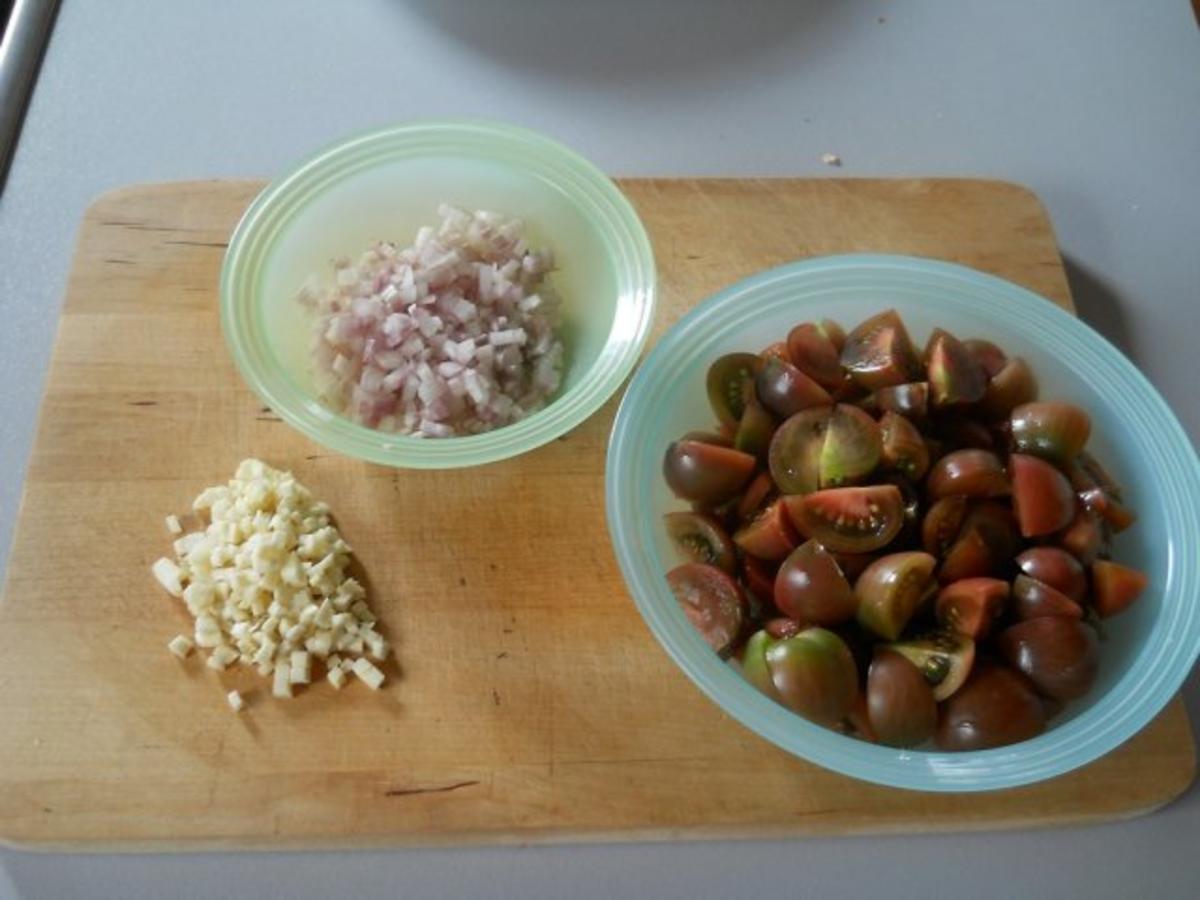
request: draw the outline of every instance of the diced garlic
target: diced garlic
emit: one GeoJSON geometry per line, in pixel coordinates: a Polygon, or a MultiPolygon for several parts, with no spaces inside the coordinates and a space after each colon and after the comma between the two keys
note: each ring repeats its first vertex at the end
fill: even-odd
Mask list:
{"type": "Polygon", "coordinates": [[[181,597],[183,590],[180,579],[180,568],[169,559],[162,557],[155,561],[152,566],[152,573],[161,586],[174,597],[181,597]]]}
{"type": "Polygon", "coordinates": [[[275,662],[272,694],[278,698],[292,698],[292,693],[290,675],[290,668],[287,662],[279,660],[275,662]]]}
{"type": "Polygon", "coordinates": [[[185,635],[179,633],[167,645],[170,652],[180,659],[186,658],[192,651],[194,647],[193,641],[185,635]]]}
{"type": "Polygon", "coordinates": [[[384,674],[368,660],[364,658],[358,658],[353,665],[353,673],[370,688],[377,691],[381,686],[384,680],[384,674]]]}
{"type": "Polygon", "coordinates": [[[344,685],[346,681],[346,673],[339,667],[329,668],[326,677],[329,682],[335,689],[340,690],[344,685]]]}
{"type": "Polygon", "coordinates": [[[370,656],[378,661],[384,661],[387,657],[389,647],[387,642],[382,635],[373,631],[366,633],[365,639],[367,650],[370,656]]]}
{"type": "Polygon", "coordinates": [[[311,668],[311,656],[305,651],[300,650],[291,652],[289,668],[291,684],[306,684],[310,682],[311,668]]]}
{"type": "Polygon", "coordinates": [[[240,654],[234,649],[226,644],[219,644],[214,648],[207,661],[208,667],[219,671],[223,671],[231,664],[235,662],[240,658],[240,654]]]}
{"type": "Polygon", "coordinates": [[[235,712],[239,712],[243,710],[245,706],[245,701],[238,690],[233,690],[228,693],[226,698],[229,705],[235,712]]]}
{"type": "Polygon", "coordinates": [[[165,517],[165,526],[169,534],[176,536],[183,533],[183,529],[179,519],[176,515],[172,514],[165,517]]]}

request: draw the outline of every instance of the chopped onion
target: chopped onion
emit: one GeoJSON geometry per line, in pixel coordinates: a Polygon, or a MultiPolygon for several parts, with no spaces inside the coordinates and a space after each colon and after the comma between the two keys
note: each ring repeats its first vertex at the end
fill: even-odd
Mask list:
{"type": "Polygon", "coordinates": [[[486,211],[471,212],[445,204],[438,207],[439,226],[419,228],[412,246],[401,249],[385,241],[371,246],[356,262],[337,260],[332,285],[322,289],[312,278],[302,287],[298,300],[316,313],[312,358],[326,403],[368,427],[426,437],[475,434],[515,422],[544,406],[561,385],[564,350],[557,334],[560,301],[545,276],[553,269],[553,254],[547,249],[529,250],[521,220],[486,211]]]}

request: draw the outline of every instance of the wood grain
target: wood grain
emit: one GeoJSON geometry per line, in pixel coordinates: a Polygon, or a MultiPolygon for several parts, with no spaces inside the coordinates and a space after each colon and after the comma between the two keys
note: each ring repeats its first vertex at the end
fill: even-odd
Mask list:
{"type": "MultiPolygon", "coordinates": [[[[216,318],[216,279],[229,231],[259,183],[203,182],[127,188],[105,196],[88,211],[80,233],[0,609],[0,839],[25,846],[122,849],[229,848],[716,837],[983,829],[1097,821],[1141,814],[1176,797],[1193,779],[1195,749],[1179,700],[1131,742],[1089,767],[1041,785],[983,796],[919,794],[864,785],[796,760],[729,720],[685,680],[655,643],[627,596],[608,544],[602,501],[604,452],[616,400],[573,433],[520,459],[463,473],[398,472],[333,456],[283,426],[242,384],[225,351],[216,318]],[[222,481],[249,454],[288,468],[331,504],[368,577],[374,606],[398,651],[389,686],[376,695],[354,685],[338,696],[322,684],[285,703],[272,702],[253,673],[212,673],[195,657],[181,665],[164,648],[188,618],[149,578],[148,564],[169,547],[162,516],[184,510],[201,487],[222,481]],[[249,693],[249,710],[234,716],[222,697],[233,686],[249,693]]],[[[1069,308],[1069,293],[1050,226],[1036,197],[1015,185],[977,181],[626,181],[621,182],[651,231],[662,279],[656,335],[706,294],[755,270],[799,257],[846,251],[901,252],[953,260],[1012,279],[1069,308]]]]}

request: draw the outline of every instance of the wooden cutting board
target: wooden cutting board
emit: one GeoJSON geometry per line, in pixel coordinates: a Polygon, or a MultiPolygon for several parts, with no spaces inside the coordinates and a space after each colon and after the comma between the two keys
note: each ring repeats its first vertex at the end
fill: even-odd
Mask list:
{"type": "MultiPolygon", "coordinates": [[[[548,841],[962,830],[1086,822],[1143,814],[1178,796],[1193,779],[1195,747],[1178,698],[1138,737],[1084,770],[1029,788],[976,796],[918,794],[861,784],[792,758],[726,717],[691,685],[660,650],[628,598],[609,546],[602,501],[605,447],[617,398],[574,433],[520,459],[457,474],[395,471],[338,457],[289,430],[243,386],[224,347],[217,320],[217,277],[228,235],[259,183],[202,182],[126,188],[103,196],[86,212],[70,279],[0,610],[0,839],[24,846],[159,849],[548,841]],[[214,674],[195,656],[181,664],[164,647],[190,620],[150,579],[149,564],[169,548],[163,515],[186,510],[199,489],[228,479],[240,459],[252,455],[291,470],[331,505],[368,576],[374,606],[398,650],[386,690],[309,688],[291,702],[275,702],[253,672],[214,674]],[[223,696],[233,686],[249,693],[249,709],[235,716],[223,696]]],[[[659,263],[661,296],[656,335],[707,294],[756,270],[800,257],[849,251],[899,252],[953,260],[1014,280],[1070,309],[1069,292],[1049,222],[1035,196],[1017,186],[987,181],[623,180],[650,231],[659,263]]]]}

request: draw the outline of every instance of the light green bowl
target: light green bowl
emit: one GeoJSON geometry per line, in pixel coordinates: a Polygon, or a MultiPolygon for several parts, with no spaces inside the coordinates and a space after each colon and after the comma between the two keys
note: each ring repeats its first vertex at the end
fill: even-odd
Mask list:
{"type": "Polygon", "coordinates": [[[544,444],[581,423],[611,396],[635,364],[652,322],[656,272],[650,242],[635,210],[608,177],[569,149],[533,132],[498,123],[423,120],[355,136],[324,149],[269,185],[252,203],[233,234],[221,273],[221,325],[230,351],[244,379],[282,419],[312,439],[340,453],[386,465],[410,468],[449,468],[476,465],[508,458],[544,444]],[[356,256],[381,238],[409,245],[420,225],[437,223],[436,208],[443,201],[471,209],[491,209],[524,218],[531,245],[552,247],[559,268],[551,278],[563,299],[562,336],[567,353],[563,387],[547,407],[519,422],[482,435],[434,439],[384,433],[358,425],[319,403],[309,365],[310,318],[295,298],[300,287],[312,274],[327,279],[334,258],[356,256]]]}

